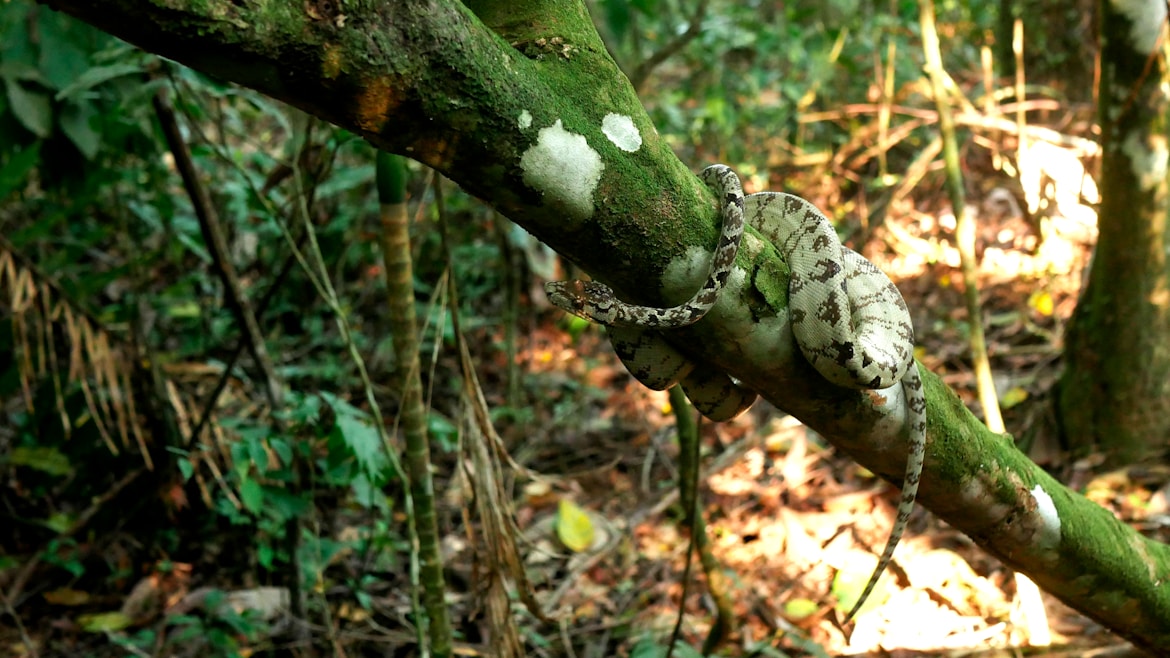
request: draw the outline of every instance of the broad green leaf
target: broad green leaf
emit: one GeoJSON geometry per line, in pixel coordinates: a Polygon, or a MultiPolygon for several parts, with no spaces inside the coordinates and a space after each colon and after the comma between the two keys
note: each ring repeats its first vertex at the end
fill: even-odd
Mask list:
{"type": "Polygon", "coordinates": [[[56,95],[57,101],[75,97],[88,90],[112,79],[127,75],[142,73],[143,69],[141,63],[122,63],[105,66],[101,66],[88,69],[75,80],[56,95]]]}
{"type": "Polygon", "coordinates": [[[46,519],[44,523],[50,529],[58,533],[65,533],[72,526],[73,520],[72,516],[65,512],[56,512],[46,519]]]}
{"type": "Polygon", "coordinates": [[[293,449],[288,440],[281,437],[271,437],[268,442],[269,446],[276,455],[280,463],[287,466],[292,463],[293,455],[293,449]]]}
{"type": "Polygon", "coordinates": [[[33,447],[21,446],[12,449],[9,458],[11,464],[29,467],[56,476],[64,476],[71,472],[72,468],[67,456],[60,452],[56,448],[48,446],[39,446],[33,447]]]}
{"type": "Polygon", "coordinates": [[[1018,386],[1014,386],[1004,393],[1000,401],[1000,406],[1004,409],[1009,409],[1027,400],[1029,396],[1028,392],[1023,388],[1018,386]]]}
{"type": "Polygon", "coordinates": [[[132,621],[128,616],[120,612],[103,613],[82,615],[78,618],[78,624],[84,631],[94,633],[101,633],[112,632],[122,630],[130,626],[132,621]]]}
{"type": "Polygon", "coordinates": [[[256,437],[249,437],[242,440],[249,455],[249,460],[255,467],[258,473],[264,474],[269,470],[268,455],[264,445],[263,439],[256,437]]]}
{"type": "Polygon", "coordinates": [[[592,544],[595,532],[593,524],[587,513],[575,503],[563,498],[559,503],[555,527],[558,537],[565,547],[575,552],[581,552],[587,550],[592,544]]]}
{"type": "Polygon", "coordinates": [[[194,466],[188,457],[181,457],[176,460],[179,469],[182,476],[183,482],[187,482],[193,474],[194,470],[194,466]]]}
{"type": "Polygon", "coordinates": [[[799,621],[817,612],[820,605],[816,602],[806,598],[796,598],[786,602],[784,606],[784,614],[786,618],[795,621],[799,621]]]}
{"type": "Polygon", "coordinates": [[[70,102],[65,104],[60,113],[59,122],[61,130],[74,144],[87,160],[91,160],[96,156],[101,144],[101,136],[92,126],[92,119],[98,115],[98,111],[88,102],[70,102]]]}
{"type": "Polygon", "coordinates": [[[55,605],[74,606],[83,605],[89,602],[90,596],[88,592],[65,587],[49,591],[43,593],[43,598],[49,603],[55,605]]]}
{"type": "Polygon", "coordinates": [[[250,512],[257,514],[261,511],[264,500],[264,492],[262,487],[256,480],[248,478],[242,483],[239,490],[241,501],[246,509],[250,512]]]}
{"type": "Polygon", "coordinates": [[[308,493],[303,495],[291,492],[279,487],[268,486],[263,488],[263,500],[266,510],[274,514],[282,520],[304,515],[309,510],[309,503],[305,497],[308,493]]]}
{"type": "Polygon", "coordinates": [[[386,461],[380,436],[362,411],[337,396],[327,393],[322,393],[322,397],[334,410],[336,418],[333,434],[350,450],[364,471],[371,475],[375,480],[385,468],[386,461]]]}
{"type": "Polygon", "coordinates": [[[31,91],[24,88],[22,84],[12,77],[4,77],[7,97],[14,115],[23,126],[38,137],[45,138],[50,137],[52,124],[52,116],[50,100],[47,92],[39,91],[31,91]]]}
{"type": "MultiPolygon", "coordinates": [[[[52,89],[60,89],[89,69],[89,58],[87,53],[69,40],[69,38],[58,29],[51,28],[40,35],[42,41],[39,62],[39,69],[52,89]]],[[[41,29],[47,28],[46,21],[42,21],[41,29]]]]}
{"type": "Polygon", "coordinates": [[[352,452],[364,471],[372,475],[379,473],[383,468],[385,462],[380,438],[375,430],[367,423],[356,417],[338,415],[336,429],[343,440],[352,452]]]}

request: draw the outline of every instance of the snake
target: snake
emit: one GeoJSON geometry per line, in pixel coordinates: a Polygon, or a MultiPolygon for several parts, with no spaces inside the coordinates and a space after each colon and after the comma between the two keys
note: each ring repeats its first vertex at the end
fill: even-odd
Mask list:
{"type": "Polygon", "coordinates": [[[877,564],[861,595],[844,619],[846,623],[855,616],[890,563],[913,511],[924,462],[926,441],[926,403],[921,377],[913,355],[914,333],[909,311],[899,290],[882,271],[858,253],[844,246],[826,216],[809,201],[786,193],[761,192],[745,196],[739,178],[729,166],[718,164],[705,168],[699,176],[718,198],[723,227],[705,281],[686,303],[664,308],[636,305],[618,299],[612,288],[596,281],[554,281],[545,284],[546,295],[554,306],[605,326],[616,353],[633,376],[648,387],[660,391],[678,382],[698,411],[716,422],[731,419],[750,406],[758,394],[715,369],[701,367],[668,343],[661,332],[698,323],[715,304],[732,271],[745,229],[745,221],[779,249],[789,266],[789,314],[792,331],[802,354],[818,373],[832,384],[852,389],[886,389],[901,384],[909,433],[908,455],[895,522],[877,564]]]}

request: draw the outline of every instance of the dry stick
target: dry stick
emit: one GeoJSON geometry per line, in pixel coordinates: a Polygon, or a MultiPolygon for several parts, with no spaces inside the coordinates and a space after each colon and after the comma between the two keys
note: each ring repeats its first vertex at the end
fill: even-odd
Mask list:
{"type": "MultiPolygon", "coordinates": [[[[1025,87],[1025,76],[1023,56],[1023,33],[1022,20],[1018,18],[1014,21],[1012,47],[1015,59],[1015,94],[1017,103],[1024,101],[1025,87]]],[[[1016,110],[1017,146],[1017,163],[1022,163],[1026,155],[1026,145],[1028,141],[1028,137],[1025,131],[1026,123],[1026,111],[1022,107],[1016,110]]],[[[998,428],[991,426],[992,431],[1003,432],[1002,425],[998,428]]]]}
{"type": "MultiPolygon", "coordinates": [[[[891,111],[915,118],[899,125],[891,131],[884,142],[872,143],[871,135],[877,132],[878,126],[869,126],[857,131],[851,141],[835,151],[828,169],[836,171],[859,149],[866,147],[852,162],[851,167],[856,167],[891,147],[917,128],[936,122],[939,118],[936,111],[893,106],[891,111]]],[[[1027,126],[1025,131],[1034,138],[1075,149],[1085,155],[1095,155],[1100,147],[1091,140],[1062,134],[1054,130],[1035,126],[1027,126]]],[[[987,117],[980,114],[967,114],[953,115],[955,123],[969,127],[1016,134],[1018,129],[1015,123],[1001,117],[987,117]]],[[[857,115],[879,113],[882,106],[875,104],[856,104],[836,110],[801,116],[802,123],[811,121],[834,120],[857,115]]],[[[1053,101],[1038,100],[1019,104],[1008,104],[1001,106],[1001,111],[1011,111],[1019,105],[1030,109],[1054,109],[1060,106],[1053,101]]]]}
{"type": "Polygon", "coordinates": [[[26,651],[29,658],[38,658],[39,656],[36,646],[28,634],[22,621],[15,611],[10,600],[3,592],[0,592],[0,600],[2,600],[4,605],[4,611],[10,615],[20,635],[22,643],[26,651]]]}
{"type": "MultiPolygon", "coordinates": [[[[981,63],[983,76],[984,96],[984,114],[989,117],[996,117],[999,113],[994,91],[994,77],[992,53],[990,47],[985,45],[981,49],[981,63]]],[[[996,130],[989,135],[989,140],[993,166],[997,170],[1002,170],[1002,156],[998,146],[998,142],[1001,136],[996,130]]],[[[1017,101],[1024,100],[1017,97],[1017,101]]]]}
{"type": "MultiPolygon", "coordinates": [[[[102,366],[114,362],[108,350],[100,351],[94,346],[94,329],[106,337],[110,331],[99,318],[64,289],[56,280],[19,252],[5,236],[0,233],[0,282],[7,279],[9,304],[13,314],[12,320],[14,337],[18,345],[30,346],[28,326],[23,320],[26,311],[34,309],[37,295],[47,295],[50,289],[58,302],[55,306],[56,311],[63,313],[74,350],[78,355],[82,351],[79,343],[89,338],[91,362],[96,380],[103,371],[102,366]],[[77,323],[77,315],[81,316],[81,322],[77,323]]],[[[75,380],[79,384],[97,429],[108,449],[116,456],[119,452],[107,427],[115,418],[108,396],[95,396],[85,379],[83,364],[75,380]]],[[[31,377],[33,370],[31,349],[23,349],[18,360],[21,384],[26,404],[31,408],[34,397],[32,392],[31,377]]],[[[126,443],[127,437],[121,436],[122,442],[126,443]]],[[[38,353],[38,361],[43,357],[38,353]]]]}
{"type": "Polygon", "coordinates": [[[263,337],[247,296],[230,257],[228,246],[216,211],[205,186],[201,182],[177,122],[174,111],[161,88],[152,99],[155,112],[194,210],[215,268],[223,284],[228,305],[240,327],[248,348],[265,382],[265,392],[271,408],[275,411],[281,409],[283,400],[282,387],[266,348],[263,337]]]}
{"type": "MultiPolygon", "coordinates": [[[[204,429],[210,421],[218,403],[219,397],[225,389],[236,364],[247,348],[247,343],[242,337],[238,342],[232,354],[225,360],[223,369],[212,390],[203,402],[197,422],[187,437],[182,447],[186,450],[190,450],[204,429]]],[[[256,317],[263,317],[268,306],[274,298],[276,292],[280,290],[285,280],[291,272],[296,261],[294,256],[289,255],[264,295],[255,306],[256,317]]],[[[304,234],[297,241],[298,246],[303,246],[304,234]]]]}
{"type": "Polygon", "coordinates": [[[700,0],[688,24],[687,30],[669,42],[638,65],[629,77],[630,81],[636,92],[640,93],[641,87],[654,69],[667,59],[679,51],[700,34],[702,23],[705,17],[709,0],[700,0]]]}
{"type": "Polygon", "coordinates": [[[930,79],[939,117],[939,128],[943,142],[943,154],[947,175],[947,187],[956,220],[956,240],[959,252],[969,324],[971,349],[978,391],[987,424],[993,431],[1002,432],[1003,426],[986,349],[977,281],[977,260],[974,249],[975,227],[974,219],[966,209],[957,143],[950,105],[945,93],[938,36],[935,27],[933,0],[920,0],[920,19],[927,73],[930,79]]]}
{"type": "MultiPolygon", "coordinates": [[[[482,526],[482,541],[487,584],[479,583],[480,599],[486,611],[491,655],[501,658],[518,658],[525,655],[508,594],[506,576],[512,576],[518,595],[532,613],[542,621],[548,622],[533,594],[516,541],[519,530],[509,512],[511,506],[505,490],[505,477],[497,452],[489,448],[489,436],[494,438],[493,444],[499,444],[474,366],[461,321],[459,297],[455,280],[448,217],[443,200],[439,176],[434,176],[435,199],[446,271],[437,289],[445,285],[453,335],[458,349],[463,379],[463,407],[472,416],[463,423],[467,429],[460,454],[470,453],[472,473],[465,467],[463,472],[474,498],[476,511],[482,526]]],[[[470,537],[472,524],[465,523],[470,537]]]]}
{"type": "MultiPolygon", "coordinates": [[[[886,60],[883,66],[882,95],[879,112],[878,144],[886,145],[890,126],[891,114],[890,109],[893,103],[896,73],[896,60],[897,42],[892,31],[887,36],[887,53],[886,60]]],[[[888,146],[884,146],[878,151],[879,173],[880,179],[884,182],[889,173],[887,159],[888,146]]],[[[897,15],[896,7],[891,6],[892,14],[897,15]]],[[[897,0],[891,0],[891,5],[895,4],[897,0]]]]}
{"type": "MultiPolygon", "coordinates": [[[[797,121],[802,124],[844,119],[853,116],[878,113],[882,107],[880,103],[849,103],[833,109],[802,114],[797,121]]],[[[1058,110],[1065,106],[1062,102],[1051,99],[1034,99],[1002,104],[997,114],[1010,113],[1020,109],[1029,111],[1040,110],[1058,110]]],[[[894,114],[923,119],[933,122],[938,120],[937,109],[922,108],[893,104],[888,109],[894,114]]],[[[986,118],[980,113],[969,110],[952,115],[957,124],[970,120],[972,116],[986,118]]],[[[1008,94],[1014,94],[1014,90],[1008,94]]]]}

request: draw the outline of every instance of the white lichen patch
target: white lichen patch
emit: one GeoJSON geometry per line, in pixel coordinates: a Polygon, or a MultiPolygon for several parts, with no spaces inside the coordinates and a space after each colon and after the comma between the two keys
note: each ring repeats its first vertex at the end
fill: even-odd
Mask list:
{"type": "Polygon", "coordinates": [[[713,256],[712,252],[703,247],[691,246],[680,256],[668,263],[664,271],[662,285],[665,298],[670,304],[681,304],[690,298],[705,282],[709,273],[713,256]]]}
{"type": "Polygon", "coordinates": [[[602,120],[602,131],[609,140],[620,149],[627,152],[635,152],[642,146],[642,139],[632,119],[628,116],[613,113],[609,113],[602,120]]]}
{"type": "Polygon", "coordinates": [[[1113,7],[1118,12],[1126,16],[1130,21],[1129,45],[1137,52],[1143,55],[1149,54],[1157,47],[1160,32],[1164,27],[1167,11],[1166,3],[1162,0],[1112,0],[1113,7]]]}
{"type": "Polygon", "coordinates": [[[598,153],[590,147],[584,136],[567,131],[559,118],[554,124],[539,131],[537,141],[522,154],[520,162],[524,183],[543,193],[546,204],[565,211],[570,219],[577,221],[589,219],[593,212],[593,194],[600,180],[604,165],[598,153]]]}
{"type": "Polygon", "coordinates": [[[791,324],[787,313],[762,318],[751,324],[747,333],[743,334],[740,343],[745,360],[751,363],[764,364],[776,364],[793,363],[798,359],[804,359],[797,347],[791,331],[791,324]]]}
{"type": "Polygon", "coordinates": [[[1059,544],[1061,536],[1061,520],[1052,498],[1040,485],[1036,485],[1030,492],[1036,504],[1036,512],[1042,521],[1040,540],[1044,547],[1054,547],[1059,544]]]}
{"type": "Polygon", "coordinates": [[[523,110],[520,114],[517,122],[518,126],[521,130],[525,130],[531,126],[532,122],[532,117],[531,113],[527,110],[523,110]]]}
{"type": "Polygon", "coordinates": [[[1159,135],[1141,135],[1136,132],[1130,132],[1126,137],[1122,145],[1122,151],[1131,162],[1134,174],[1141,189],[1146,190],[1154,189],[1165,180],[1170,152],[1167,148],[1166,138],[1159,135]]]}

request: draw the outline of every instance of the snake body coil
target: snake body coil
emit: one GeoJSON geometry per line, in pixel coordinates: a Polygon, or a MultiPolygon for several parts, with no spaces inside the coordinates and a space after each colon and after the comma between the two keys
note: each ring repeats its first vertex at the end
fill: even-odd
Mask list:
{"type": "Polygon", "coordinates": [[[764,192],[745,197],[737,175],[725,165],[711,165],[700,176],[719,196],[724,226],[706,281],[690,300],[676,307],[660,308],[634,305],[618,300],[611,289],[597,282],[549,282],[545,289],[552,304],[577,315],[605,325],[618,356],[637,379],[657,391],[679,382],[696,408],[714,421],[726,420],[739,414],[753,402],[757,393],[734,383],[725,373],[698,366],[666,342],[657,330],[683,327],[698,321],[714,306],[734,264],[746,221],[781,250],[790,268],[789,307],[792,330],[803,355],[824,378],[837,385],[857,389],[885,389],[901,383],[910,434],[907,462],[896,520],[880,560],[858,601],[846,617],[846,622],[858,612],[889,563],[912,513],[922,469],[925,449],[926,407],[920,375],[913,357],[914,335],[909,313],[898,290],[885,274],[862,256],[842,245],[828,219],[812,204],[794,195],[764,192]]]}

